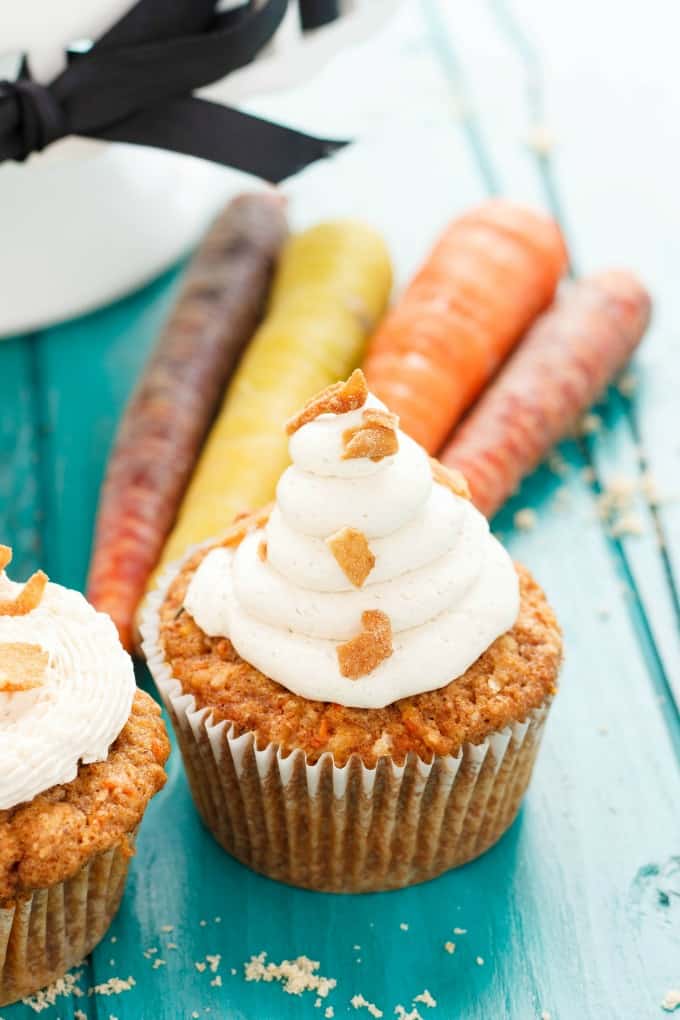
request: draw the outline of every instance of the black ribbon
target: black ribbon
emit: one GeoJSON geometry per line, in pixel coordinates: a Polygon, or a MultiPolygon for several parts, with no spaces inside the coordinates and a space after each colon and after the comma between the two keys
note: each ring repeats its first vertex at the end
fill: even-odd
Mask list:
{"type": "Polygon", "coordinates": [[[85,53],[73,55],[66,69],[46,86],[32,80],[27,66],[17,81],[0,81],[0,160],[22,160],[68,134],[164,148],[231,166],[277,183],[318,159],[330,155],[347,143],[314,137],[222,105],[194,97],[192,92],[249,63],[274,35],[286,11],[287,0],[268,0],[257,6],[251,3],[220,16],[214,13],[215,0],[140,0],[85,53]]]}

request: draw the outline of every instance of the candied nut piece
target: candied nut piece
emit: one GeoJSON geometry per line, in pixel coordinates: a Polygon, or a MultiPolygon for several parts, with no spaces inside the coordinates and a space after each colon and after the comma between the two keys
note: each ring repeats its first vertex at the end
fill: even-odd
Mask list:
{"type": "Polygon", "coordinates": [[[371,408],[363,412],[361,425],[347,430],[343,433],[343,459],[351,459],[365,457],[373,461],[378,461],[398,453],[399,445],[397,433],[398,421],[397,416],[389,412],[371,408]]]}
{"type": "Polygon", "coordinates": [[[0,643],[0,693],[14,693],[34,689],[42,684],[49,659],[48,652],[38,645],[24,642],[0,643]]]}
{"type": "MultiPolygon", "coordinates": [[[[37,571],[28,580],[16,598],[10,599],[0,599],[0,615],[16,616],[28,614],[39,605],[48,579],[47,575],[41,571],[37,571]]],[[[12,559],[12,550],[3,544],[0,548],[0,570],[4,570],[12,559]]]]}
{"type": "Polygon", "coordinates": [[[471,493],[466,479],[462,473],[456,469],[443,466],[436,458],[430,458],[433,479],[438,483],[448,488],[456,495],[467,500],[471,500],[471,493]]]}
{"type": "Polygon", "coordinates": [[[337,648],[340,671],[343,676],[355,680],[373,671],[378,665],[392,654],[392,631],[390,619],[386,614],[378,610],[369,610],[362,613],[362,631],[355,637],[337,648]]]}
{"type": "Polygon", "coordinates": [[[273,504],[269,504],[255,513],[244,512],[238,515],[234,522],[223,535],[219,543],[222,547],[237,547],[249,533],[262,527],[266,524],[273,508],[273,504]]]}
{"type": "Polygon", "coordinates": [[[343,571],[348,580],[357,588],[362,587],[375,563],[375,556],[372,552],[365,535],[359,530],[349,527],[344,527],[325,540],[336,561],[343,571]]]}
{"type": "Polygon", "coordinates": [[[286,431],[288,435],[294,434],[299,428],[323,414],[342,414],[361,408],[365,403],[368,396],[368,390],[365,378],[361,369],[356,369],[350,376],[346,382],[339,382],[328,387],[316,395],[295,415],[290,418],[286,424],[286,431]]]}

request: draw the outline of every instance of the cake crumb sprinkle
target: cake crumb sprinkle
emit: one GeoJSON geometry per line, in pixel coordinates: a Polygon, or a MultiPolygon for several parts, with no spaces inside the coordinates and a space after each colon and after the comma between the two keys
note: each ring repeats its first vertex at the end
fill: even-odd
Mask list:
{"type": "Polygon", "coordinates": [[[279,981],[287,994],[299,995],[307,991],[315,991],[320,998],[326,998],[331,990],[337,986],[337,980],[317,974],[320,963],[305,956],[300,956],[293,960],[284,960],[279,964],[266,962],[267,954],[263,950],[260,954],[254,955],[244,966],[245,981],[268,982],[279,981]]]}
{"type": "Polygon", "coordinates": [[[75,971],[66,974],[45,988],[38,991],[33,995],[22,999],[22,1003],[27,1006],[35,1013],[39,1013],[53,1006],[58,998],[71,996],[82,997],[84,993],[78,982],[82,975],[82,971],[75,971]]]}
{"type": "Polygon", "coordinates": [[[660,1005],[665,1011],[672,1012],[680,1006],[680,988],[669,989],[666,993],[660,1005]]]}
{"type": "Polygon", "coordinates": [[[518,530],[527,531],[533,530],[537,524],[537,515],[531,508],[524,508],[519,510],[514,514],[513,521],[514,525],[518,530]]]}
{"type": "Polygon", "coordinates": [[[411,1010],[407,1010],[402,1004],[398,1004],[394,1011],[399,1020],[423,1020],[423,1018],[415,1005],[411,1010]]]}
{"type": "Polygon", "coordinates": [[[631,397],[635,392],[637,388],[638,382],[636,374],[631,371],[627,371],[618,379],[617,388],[619,392],[626,397],[631,397]]]}
{"type": "Polygon", "coordinates": [[[375,1004],[367,1000],[361,993],[354,995],[350,1001],[355,1010],[366,1009],[370,1015],[378,1020],[384,1015],[382,1010],[378,1008],[375,1004]]]}
{"type": "Polygon", "coordinates": [[[207,954],[205,958],[208,965],[212,973],[216,973],[218,971],[221,960],[221,954],[207,954]]]}
{"type": "Polygon", "coordinates": [[[88,995],[102,995],[106,996],[117,995],[130,990],[135,987],[136,983],[135,979],[131,976],[126,979],[122,979],[118,977],[112,977],[107,981],[96,985],[88,989],[88,995]]]}
{"type": "Polygon", "coordinates": [[[578,434],[582,436],[593,435],[601,431],[603,424],[602,417],[595,413],[591,412],[584,415],[581,419],[578,426],[578,434]]]}

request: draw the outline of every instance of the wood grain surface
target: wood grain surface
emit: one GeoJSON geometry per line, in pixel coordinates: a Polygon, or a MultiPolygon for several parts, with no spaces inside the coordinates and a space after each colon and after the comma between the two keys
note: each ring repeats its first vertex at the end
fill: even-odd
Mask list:
{"type": "MultiPolygon", "coordinates": [[[[665,1016],[660,1004],[667,990],[680,987],[680,604],[680,400],[680,208],[673,199],[680,173],[679,91],[669,14],[661,2],[638,7],[499,0],[467,5],[413,0],[402,73],[427,64],[428,102],[447,112],[439,124],[465,152],[450,183],[456,210],[493,191],[536,204],[560,216],[570,242],[575,273],[621,264],[639,272],[655,296],[655,322],[634,364],[636,387],[625,395],[614,389],[599,409],[601,429],[563,444],[556,459],[536,472],[494,522],[494,529],[542,581],[565,629],[567,660],[532,787],[519,819],[499,845],[481,859],[424,887],[361,898],[302,893],[258,877],[227,858],[199,825],[177,753],[171,758],[169,785],[149,809],[122,909],[108,938],[83,965],[79,984],[84,990],[113,976],[136,979],[134,988],[119,995],[61,998],[43,1016],[65,1020],[81,1010],[89,1020],[172,1020],[195,1017],[259,1020],[320,1017],[329,1003],[337,1016],[370,1016],[351,1007],[350,998],[359,992],[389,1017],[427,987],[438,1007],[417,1009],[432,1020],[651,1020],[665,1016]],[[242,963],[263,950],[273,962],[303,954],[320,961],[320,972],[339,981],[322,1009],[314,1008],[314,995],[286,996],[279,985],[245,983],[242,963]],[[613,536],[597,512],[602,490],[624,479],[640,533],[613,536]],[[527,507],[537,514],[534,528],[516,527],[516,512],[527,507]],[[662,498],[657,504],[644,480],[651,471],[662,498]],[[217,972],[202,964],[219,954],[217,972]]],[[[0,540],[14,544],[18,575],[42,564],[55,580],[83,588],[97,494],[117,418],[172,300],[178,277],[176,270],[121,303],[38,335],[0,343],[0,540]]],[[[22,1005],[0,1011],[3,1020],[22,1020],[35,1014],[22,1005]]]]}

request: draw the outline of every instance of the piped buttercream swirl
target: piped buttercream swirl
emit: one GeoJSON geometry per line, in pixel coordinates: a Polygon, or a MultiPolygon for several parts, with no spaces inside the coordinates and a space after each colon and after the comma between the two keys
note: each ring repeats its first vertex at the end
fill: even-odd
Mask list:
{"type": "MultiPolygon", "coordinates": [[[[0,687],[0,811],[28,801],[55,785],[69,782],[75,778],[80,762],[87,764],[105,759],[112,744],[123,728],[130,714],[135,688],[134,671],[130,657],[123,650],[112,622],[106,615],[96,612],[81,594],[48,582],[39,604],[28,613],[14,616],[0,615],[0,650],[29,647],[42,650],[46,664],[39,681],[29,689],[14,692],[0,687]]],[[[0,599],[14,599],[23,588],[0,573],[0,599]]]]}
{"type": "Polygon", "coordinates": [[[185,598],[185,607],[207,635],[229,637],[240,656],[293,692],[307,698],[361,708],[381,708],[404,697],[437,689],[461,675],[498,636],[514,625],[519,607],[519,581],[509,556],[490,533],[486,519],[468,501],[433,479],[429,457],[419,445],[397,429],[398,452],[378,460],[346,457],[346,435],[361,426],[364,410],[386,408],[370,394],[364,406],[346,413],[322,414],[298,429],[290,438],[291,464],[279,481],[275,506],[265,527],[249,533],[236,549],[217,547],[206,555],[192,579],[185,598]],[[341,672],[337,648],[361,633],[363,613],[376,610],[388,617],[392,633],[391,653],[365,674],[353,679],[341,672]],[[351,581],[326,542],[343,529],[361,533],[375,561],[361,587],[351,581]]]}

